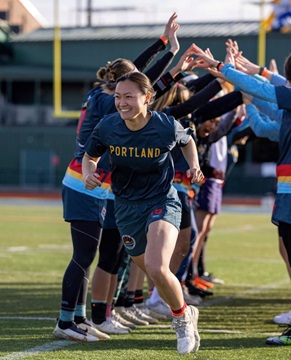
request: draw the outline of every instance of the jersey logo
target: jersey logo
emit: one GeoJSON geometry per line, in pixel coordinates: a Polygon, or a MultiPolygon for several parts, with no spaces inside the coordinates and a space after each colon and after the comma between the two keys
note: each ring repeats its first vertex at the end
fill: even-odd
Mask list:
{"type": "Polygon", "coordinates": [[[159,148],[147,148],[129,147],[119,146],[109,145],[109,149],[111,156],[113,153],[116,157],[120,157],[141,158],[158,158],[161,154],[161,149],[159,148]]]}
{"type": "Polygon", "coordinates": [[[122,235],[122,239],[125,247],[130,250],[134,249],[136,245],[136,243],[135,239],[128,235],[122,235]]]}
{"type": "Polygon", "coordinates": [[[105,220],[106,212],[106,207],[103,207],[101,213],[101,217],[103,221],[105,220]]]}
{"type": "Polygon", "coordinates": [[[162,211],[164,210],[160,208],[156,208],[155,210],[150,213],[150,217],[155,219],[157,218],[161,218],[164,211],[162,211]]]}

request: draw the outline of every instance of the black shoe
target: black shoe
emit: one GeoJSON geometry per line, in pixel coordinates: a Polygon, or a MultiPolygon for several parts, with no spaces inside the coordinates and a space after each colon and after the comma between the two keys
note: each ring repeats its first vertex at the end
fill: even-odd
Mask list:
{"type": "Polygon", "coordinates": [[[213,294],[213,292],[206,290],[204,290],[200,289],[191,283],[191,281],[186,281],[186,285],[188,289],[188,291],[190,295],[197,295],[203,298],[207,296],[212,296],[213,294]]]}
{"type": "Polygon", "coordinates": [[[274,337],[271,337],[266,340],[266,344],[271,345],[283,346],[286,345],[291,345],[291,326],[288,326],[282,334],[282,335],[274,337]]]}

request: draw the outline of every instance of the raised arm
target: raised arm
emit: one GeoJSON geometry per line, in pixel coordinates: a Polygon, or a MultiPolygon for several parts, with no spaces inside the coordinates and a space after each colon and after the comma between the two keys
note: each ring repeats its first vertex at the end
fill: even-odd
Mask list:
{"type": "Polygon", "coordinates": [[[152,62],[159,52],[166,49],[166,46],[169,40],[170,29],[171,29],[177,18],[177,14],[174,12],[169,19],[166,25],[163,33],[159,39],[153,44],[138,56],[134,61],[134,63],[136,67],[139,71],[143,72],[150,63],[152,62]]]}
{"type": "Polygon", "coordinates": [[[207,103],[221,90],[221,86],[219,82],[215,79],[203,89],[191,96],[188,100],[183,103],[173,106],[171,106],[165,110],[166,113],[173,116],[177,119],[184,117],[193,112],[199,108],[203,105],[207,103]]]}
{"type": "Polygon", "coordinates": [[[235,109],[235,108],[243,103],[242,94],[238,91],[234,91],[230,93],[213,100],[201,106],[194,114],[195,119],[199,122],[202,122],[211,119],[216,118],[230,111],[235,109]]]}
{"type": "Polygon", "coordinates": [[[190,56],[193,52],[192,44],[184,53],[180,58],[178,62],[171,70],[161,77],[159,79],[155,85],[154,88],[156,92],[156,99],[163,95],[166,92],[175,84],[178,80],[179,79],[175,78],[179,73],[184,71],[191,70],[194,68],[194,59],[190,56]]]}
{"type": "Polygon", "coordinates": [[[152,84],[153,85],[154,85],[171,63],[175,55],[176,55],[180,48],[179,42],[177,36],[177,32],[180,26],[178,24],[174,23],[170,27],[169,31],[168,36],[171,47],[169,51],[159,60],[148,70],[145,73],[150,80],[152,84]]]}

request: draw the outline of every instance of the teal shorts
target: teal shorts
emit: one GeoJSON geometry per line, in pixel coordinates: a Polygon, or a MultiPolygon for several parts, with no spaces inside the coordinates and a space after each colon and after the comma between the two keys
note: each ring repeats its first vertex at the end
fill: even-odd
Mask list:
{"type": "Polygon", "coordinates": [[[150,200],[132,201],[122,199],[115,197],[115,213],[116,223],[122,238],[127,253],[131,256],[137,256],[143,254],[145,251],[147,240],[146,236],[150,222],[151,223],[158,220],[164,220],[174,225],[179,231],[181,220],[181,204],[175,188],[171,187],[168,194],[160,196],[150,200]]]}

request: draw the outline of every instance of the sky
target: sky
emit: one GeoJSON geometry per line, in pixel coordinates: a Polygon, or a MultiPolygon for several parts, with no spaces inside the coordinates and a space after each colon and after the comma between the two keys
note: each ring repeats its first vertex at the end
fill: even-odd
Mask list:
{"type": "MultiPolygon", "coordinates": [[[[103,2],[96,0],[91,0],[92,8],[98,10],[92,16],[92,26],[112,25],[121,24],[136,24],[141,23],[146,24],[161,23],[165,23],[173,12],[177,11],[179,23],[192,22],[222,21],[231,20],[235,21],[244,20],[259,20],[262,16],[266,17],[271,13],[271,9],[269,5],[265,5],[264,8],[260,7],[261,0],[174,0],[149,0],[145,1],[127,0],[106,0],[106,6],[103,2]],[[117,7],[127,7],[127,10],[118,11],[108,10],[117,7]]],[[[21,0],[24,2],[31,3],[38,12],[45,26],[52,27],[54,24],[54,3],[58,4],[59,18],[59,24],[62,26],[85,26],[88,22],[85,10],[88,4],[88,0],[21,0]],[[77,11],[78,8],[83,11],[77,11]]]]}

